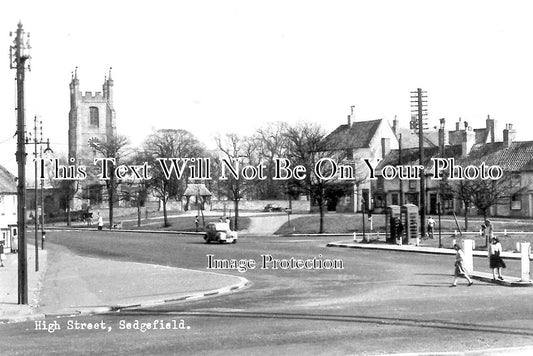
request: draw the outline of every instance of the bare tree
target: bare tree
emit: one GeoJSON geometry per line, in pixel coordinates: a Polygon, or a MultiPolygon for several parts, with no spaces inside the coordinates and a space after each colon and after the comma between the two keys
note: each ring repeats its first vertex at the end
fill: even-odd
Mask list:
{"type": "MultiPolygon", "coordinates": [[[[179,158],[183,159],[201,157],[204,155],[205,150],[203,146],[196,138],[193,134],[185,130],[163,129],[155,132],[147,138],[144,145],[147,156],[152,167],[152,178],[150,181],[150,188],[161,201],[163,209],[165,227],[169,226],[167,210],[167,203],[170,198],[181,198],[185,191],[189,172],[185,168],[183,176],[178,177],[174,169],[169,176],[169,171],[173,169],[172,164],[168,159],[179,158]]],[[[180,163],[187,165],[184,160],[180,163]]]]}
{"type": "MultiPolygon", "coordinates": [[[[275,166],[274,158],[285,157],[286,144],[287,138],[286,134],[288,127],[287,123],[283,122],[273,122],[266,124],[257,130],[253,137],[256,143],[259,160],[265,165],[266,171],[266,175],[271,178],[274,174],[275,166]]],[[[267,179],[262,181],[258,181],[257,184],[260,199],[278,199],[283,197],[284,193],[288,193],[287,181],[267,179]]]]}
{"type": "MultiPolygon", "coordinates": [[[[520,188],[520,176],[513,172],[504,172],[503,176],[499,179],[495,180],[489,179],[479,179],[467,181],[459,181],[455,186],[455,192],[461,192],[461,199],[468,201],[474,206],[482,212],[483,218],[486,221],[490,209],[494,206],[510,203],[510,198],[516,194],[520,194],[520,192],[526,188],[520,188]]],[[[486,235],[485,247],[489,245],[488,235],[486,235]]]]}
{"type": "MultiPolygon", "coordinates": [[[[303,191],[307,192],[316,203],[318,205],[320,217],[319,232],[324,233],[324,222],[326,198],[326,186],[334,181],[323,179],[316,174],[315,166],[321,158],[330,158],[331,154],[326,151],[327,148],[324,143],[325,134],[323,129],[318,125],[310,123],[302,123],[288,128],[286,133],[287,147],[287,157],[292,165],[300,165],[305,167],[307,173],[305,179],[301,180],[297,179],[291,179],[290,186],[296,186],[303,191]]],[[[321,172],[326,174],[329,172],[321,172]]]]}
{"type": "MultiPolygon", "coordinates": [[[[256,141],[248,137],[244,137],[237,134],[227,134],[223,137],[217,137],[216,142],[221,154],[221,158],[219,162],[220,167],[231,165],[238,170],[245,164],[249,165],[258,164],[256,145],[256,141]]],[[[229,198],[234,202],[234,230],[239,230],[239,202],[253,185],[251,181],[247,181],[240,176],[240,172],[237,172],[239,176],[235,176],[231,173],[227,174],[225,180],[219,180],[219,184],[225,187],[229,198]]]]}
{"type": "MultiPolygon", "coordinates": [[[[141,208],[144,207],[147,201],[150,189],[150,183],[149,179],[144,177],[149,173],[148,172],[139,172],[141,178],[131,175],[129,179],[125,179],[124,184],[126,189],[124,189],[125,200],[127,200],[137,208],[137,226],[141,227],[141,208]]],[[[138,152],[127,162],[132,165],[143,165],[148,162],[145,152],[138,152]]]]}
{"type": "Polygon", "coordinates": [[[103,173],[107,179],[104,178],[107,195],[109,214],[109,228],[112,229],[114,218],[113,213],[114,204],[121,199],[118,189],[122,181],[115,176],[115,167],[119,165],[125,154],[125,150],[129,140],[124,135],[116,135],[111,137],[106,141],[101,141],[97,139],[92,140],[89,142],[89,146],[98,153],[102,158],[106,160],[105,168],[103,173]]]}
{"type": "Polygon", "coordinates": [[[468,215],[469,209],[473,204],[474,197],[473,193],[474,191],[474,187],[472,182],[468,180],[460,180],[454,185],[453,190],[455,194],[464,205],[464,211],[465,231],[469,230],[468,229],[468,215]]]}

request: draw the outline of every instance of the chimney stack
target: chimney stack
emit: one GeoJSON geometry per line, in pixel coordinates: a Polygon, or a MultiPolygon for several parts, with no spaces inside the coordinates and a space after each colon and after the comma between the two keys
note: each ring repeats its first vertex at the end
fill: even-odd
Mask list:
{"type": "Polygon", "coordinates": [[[462,148],[462,158],[467,157],[471,149],[475,142],[475,133],[472,129],[472,127],[466,126],[465,125],[464,139],[463,137],[462,148]]]}
{"type": "Polygon", "coordinates": [[[447,143],[448,139],[448,137],[447,133],[445,129],[445,118],[441,118],[440,121],[440,125],[438,133],[438,137],[439,151],[441,157],[445,157],[445,147],[447,143]]]}
{"type": "Polygon", "coordinates": [[[458,121],[457,123],[456,121],[456,131],[460,131],[461,129],[460,125],[461,121],[461,116],[458,121]]]}
{"type": "Polygon", "coordinates": [[[503,137],[504,147],[506,148],[510,147],[510,146],[515,139],[516,133],[517,132],[513,129],[513,125],[509,123],[508,123],[503,131],[503,137]]]}

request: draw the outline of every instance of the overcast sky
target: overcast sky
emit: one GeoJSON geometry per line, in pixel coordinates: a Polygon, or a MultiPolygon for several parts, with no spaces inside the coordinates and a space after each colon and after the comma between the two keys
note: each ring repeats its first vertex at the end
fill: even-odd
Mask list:
{"type": "Polygon", "coordinates": [[[9,69],[10,30],[15,32],[19,19],[31,34],[32,60],[26,83],[27,121],[32,128],[34,114],[44,121],[45,137],[51,137],[54,151],[67,153],[70,74],[77,65],[81,91],[100,91],[109,67],[113,67],[118,132],[129,136],[134,144],[139,143],[154,129],[177,128],[189,130],[208,146],[213,146],[212,137],[219,132],[249,133],[269,121],[308,121],[321,123],[328,131],[345,122],[351,106],[355,106],[356,120],[393,119],[396,114],[405,127],[410,119],[409,92],[419,87],[427,91],[430,123],[432,127],[444,116],[450,130],[459,117],[477,127],[483,127],[488,114],[498,120],[501,130],[508,121],[514,123],[520,140],[533,140],[531,121],[533,117],[533,35],[532,6],[526,1],[252,1],[110,1],[47,1],[4,1],[0,7],[0,52],[4,54],[0,74],[0,119],[0,163],[15,172],[15,71],[9,69]]]}

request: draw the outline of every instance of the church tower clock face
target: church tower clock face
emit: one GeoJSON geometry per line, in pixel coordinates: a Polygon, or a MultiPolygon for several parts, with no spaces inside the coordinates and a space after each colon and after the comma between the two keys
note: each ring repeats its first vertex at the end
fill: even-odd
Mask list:
{"type": "Polygon", "coordinates": [[[89,147],[91,147],[91,148],[98,145],[100,143],[100,139],[98,137],[92,136],[94,137],[89,138],[88,143],[89,147]]]}

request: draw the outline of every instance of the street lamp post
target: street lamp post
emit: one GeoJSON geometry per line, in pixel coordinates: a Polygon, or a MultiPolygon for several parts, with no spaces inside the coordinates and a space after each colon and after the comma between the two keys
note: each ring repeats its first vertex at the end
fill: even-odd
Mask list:
{"type": "Polygon", "coordinates": [[[364,199],[360,202],[362,202],[361,208],[362,216],[362,222],[363,238],[363,242],[367,242],[365,228],[365,201],[364,199]]]}
{"type": "Polygon", "coordinates": [[[26,155],[25,146],[25,117],[24,94],[24,86],[26,62],[30,58],[29,51],[30,47],[28,39],[29,35],[23,29],[22,23],[19,22],[14,43],[10,48],[11,69],[16,69],[17,93],[17,146],[16,159],[18,166],[17,199],[17,214],[18,236],[19,242],[18,246],[19,250],[18,259],[18,304],[28,304],[28,300],[27,249],[25,235],[25,200],[26,196],[25,185],[26,181],[25,172],[26,155]]]}
{"type": "MultiPolygon", "coordinates": [[[[43,190],[44,192],[44,173],[42,173],[41,176],[40,182],[41,204],[41,249],[44,249],[44,245],[46,232],[44,228],[45,224],[45,214],[44,209],[45,211],[44,195],[43,190]]],[[[47,139],[46,144],[46,148],[44,151],[45,158],[49,158],[48,156],[53,153],[53,151],[50,147],[50,143],[49,139],[47,139]]],[[[44,157],[43,156],[43,153],[42,144],[40,147],[40,158],[44,157]]],[[[44,170],[44,163],[42,169],[44,170]]]]}
{"type": "MultiPolygon", "coordinates": [[[[37,124],[37,115],[34,118],[34,132],[33,143],[31,139],[26,142],[29,144],[34,144],[34,156],[35,164],[34,187],[35,209],[34,220],[35,218],[35,237],[34,241],[35,245],[35,272],[39,271],[38,239],[39,225],[39,206],[37,182],[38,180],[38,164],[39,162],[38,157],[42,159],[43,153],[42,144],[46,143],[47,147],[45,151],[45,154],[52,151],[49,145],[49,139],[45,142],[43,141],[42,132],[43,134],[42,125],[42,119],[39,123],[39,127],[37,124]],[[37,148],[39,144],[40,153],[38,155],[37,148]]],[[[44,231],[44,204],[43,193],[44,163],[41,164],[41,180],[40,184],[41,188],[40,196],[41,200],[40,208],[41,232],[42,235],[44,231]]],[[[44,249],[43,243],[45,239],[41,239],[42,248],[44,249]]]]}

